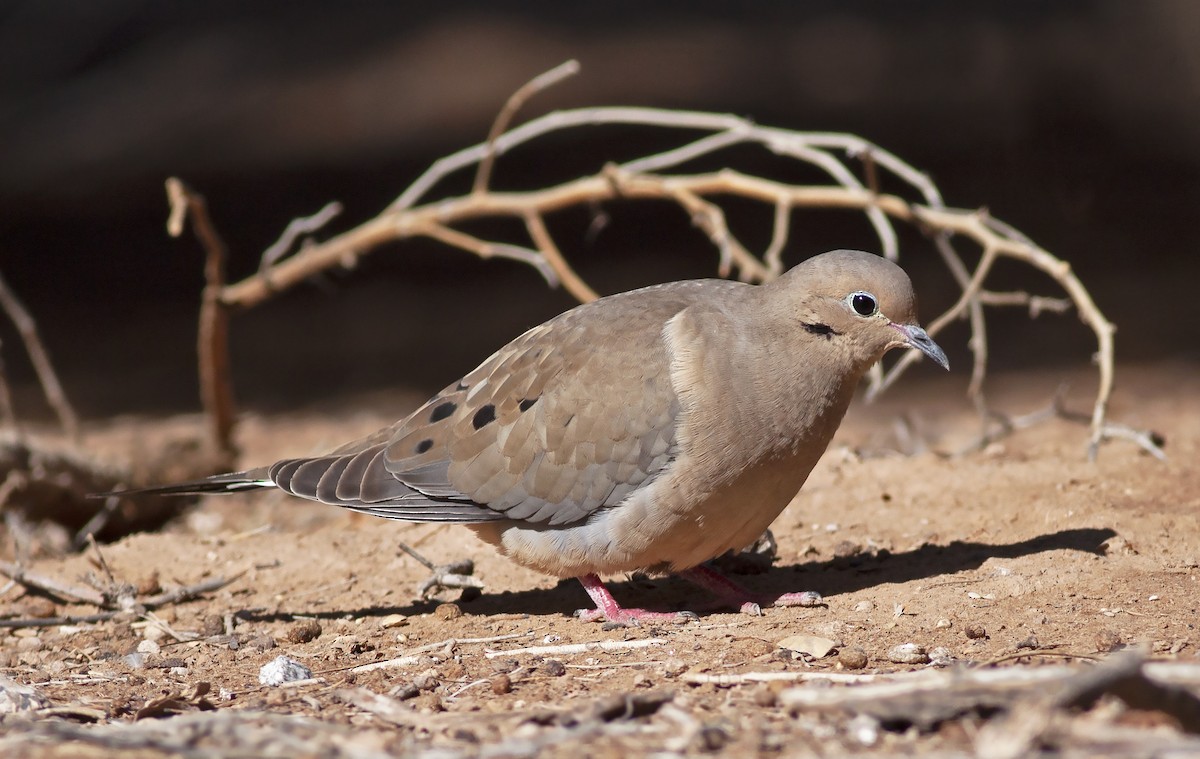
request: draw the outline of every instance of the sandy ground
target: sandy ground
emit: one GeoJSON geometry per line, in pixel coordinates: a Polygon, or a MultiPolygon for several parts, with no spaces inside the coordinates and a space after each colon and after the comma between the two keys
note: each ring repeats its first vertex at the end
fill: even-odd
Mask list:
{"type": "MultiPolygon", "coordinates": [[[[1169,460],[1160,463],[1125,441],[1107,444],[1094,464],[1085,459],[1085,428],[1053,419],[967,455],[946,457],[979,429],[956,377],[916,376],[875,405],[856,405],[807,486],[773,526],[779,553],[770,571],[738,578],[764,594],[816,589],[825,606],[766,610],[759,618],[718,610],[686,624],[611,630],[570,616],[588,600],[577,583],[542,577],[504,561],[462,528],[390,523],[272,494],[208,499],[157,532],[133,535],[101,549],[116,578],[150,590],[241,573],[238,580],[202,598],[166,607],[156,614],[170,633],[136,618],[0,633],[0,674],[36,687],[55,706],[76,708],[75,716],[3,717],[0,742],[6,756],[87,756],[88,740],[37,733],[42,722],[120,724],[163,697],[180,693],[178,711],[196,710],[195,685],[209,683],[207,703],[221,712],[298,718],[272,728],[301,742],[226,745],[211,732],[189,743],[190,755],[261,754],[368,756],[445,749],[436,755],[641,755],[725,750],[749,756],[979,752],[979,714],[952,720],[931,729],[865,730],[847,716],[796,714],[779,703],[777,684],[690,684],[690,676],[767,672],[881,673],[923,667],[889,662],[889,650],[904,643],[944,649],[963,662],[986,662],[1025,652],[1005,665],[1035,667],[1140,643],[1157,659],[1196,661],[1200,646],[1200,376],[1192,365],[1121,366],[1113,419],[1164,434],[1169,460]],[[468,601],[456,589],[419,601],[415,589],[430,572],[398,547],[402,540],[437,564],[472,557],[485,590],[468,601]],[[561,715],[588,712],[598,700],[671,693],[669,706],[597,729],[569,725],[561,715]],[[318,681],[282,690],[259,686],[259,668],[282,653],[312,669],[318,681]],[[653,639],[646,647],[540,654],[487,654],[531,646],[653,639]],[[824,658],[803,657],[778,646],[795,634],[830,639],[837,647],[824,658]],[[402,712],[389,720],[350,703],[354,687],[390,697],[402,712]],[[492,638],[426,648],[405,665],[355,673],[352,667],[398,657],[443,640],[492,638]]],[[[247,416],[240,431],[246,465],[321,450],[385,424],[420,398],[400,395],[352,399],[279,417],[247,416]]],[[[87,444],[96,456],[115,458],[197,420],[126,418],[90,428],[87,444]]],[[[622,603],[664,609],[704,609],[703,593],[676,579],[619,577],[611,586],[622,603]]],[[[1063,376],[1048,373],[1004,376],[990,383],[997,406],[1020,414],[1044,407],[1063,376]]],[[[45,600],[11,587],[0,598],[3,616],[88,614],[96,608],[45,600]]],[[[34,560],[35,571],[71,582],[96,569],[88,554],[34,560]]],[[[1074,375],[1070,406],[1086,410],[1091,377],[1074,375]]],[[[172,752],[141,744],[124,748],[149,757],[172,752]]],[[[1175,731],[1170,721],[1149,721],[1146,731],[1175,731]]],[[[0,554],[12,558],[12,540],[6,535],[0,554]]]]}

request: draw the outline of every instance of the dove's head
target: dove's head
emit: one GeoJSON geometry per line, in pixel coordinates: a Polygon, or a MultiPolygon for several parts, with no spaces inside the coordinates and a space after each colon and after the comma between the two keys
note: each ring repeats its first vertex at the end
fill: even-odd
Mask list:
{"type": "Polygon", "coordinates": [[[829,342],[830,347],[864,369],[874,363],[893,347],[909,347],[917,349],[944,368],[949,369],[948,359],[943,351],[917,323],[916,298],[909,277],[898,265],[874,254],[851,250],[836,250],[813,257],[796,266],[780,278],[781,292],[801,293],[794,311],[801,327],[815,337],[829,342]]]}

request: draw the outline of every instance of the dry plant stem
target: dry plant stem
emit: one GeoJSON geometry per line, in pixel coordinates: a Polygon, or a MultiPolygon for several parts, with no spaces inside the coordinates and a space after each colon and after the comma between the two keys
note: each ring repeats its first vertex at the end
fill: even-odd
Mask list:
{"type": "Polygon", "coordinates": [[[579,72],[580,66],[577,60],[569,60],[535,77],[512,94],[496,117],[486,140],[487,152],[479,163],[473,186],[473,193],[482,193],[487,190],[496,157],[495,140],[506,131],[512,119],[524,104],[534,95],[579,72]]]}
{"type": "Polygon", "coordinates": [[[310,216],[293,219],[287,226],[277,241],[265,250],[260,260],[260,273],[275,263],[290,251],[300,236],[314,234],[326,225],[342,212],[343,208],[341,204],[335,201],[329,203],[316,213],[310,216]]]}
{"type": "MultiPolygon", "coordinates": [[[[378,216],[345,233],[305,249],[256,276],[223,288],[220,301],[232,307],[250,307],[328,267],[351,266],[359,257],[381,244],[425,235],[483,257],[502,256],[533,265],[550,284],[561,280],[581,302],[595,296],[567,265],[542,223],[547,213],[582,204],[596,204],[619,198],[673,200],[686,210],[719,250],[722,273],[736,269],[738,278],[756,283],[772,278],[783,268],[779,256],[788,239],[791,213],[802,207],[862,211],[877,234],[883,255],[895,260],[899,248],[893,221],[913,225],[929,234],[963,293],[954,306],[931,323],[931,335],[958,319],[969,319],[974,360],[969,392],[983,418],[991,414],[981,392],[988,359],[984,305],[1028,305],[1032,312],[1062,309],[1064,301],[1023,293],[992,293],[983,286],[996,260],[1007,258],[1022,262],[1048,275],[1067,295],[1080,317],[1096,335],[1099,385],[1090,418],[1089,454],[1094,457],[1102,440],[1127,436],[1105,422],[1114,373],[1113,329],[1068,264],[1039,247],[1015,229],[978,211],[947,208],[929,178],[886,150],[852,135],[800,132],[761,126],[733,115],[643,108],[589,108],[554,112],[500,133],[527,96],[575,71],[570,63],[531,82],[509,101],[487,141],[438,160],[378,216]],[[529,192],[498,192],[488,187],[493,161],[513,149],[548,133],[596,125],[633,125],[702,133],[680,147],[603,168],[594,175],[529,192]],[[829,185],[790,185],[729,170],[693,175],[663,174],[688,161],[740,144],[757,144],[779,156],[812,165],[831,177],[829,185]],[[773,237],[761,259],[748,252],[730,233],[722,210],[712,199],[718,196],[735,196],[772,204],[776,211],[773,237]],[[458,223],[487,217],[509,217],[525,221],[532,247],[482,241],[452,228],[458,223]],[[449,174],[477,164],[479,168],[471,194],[431,201],[425,198],[449,174]],[[978,266],[970,270],[949,241],[955,236],[968,238],[984,251],[978,266]],[[899,195],[878,193],[885,172],[917,192],[923,202],[915,203],[899,195]],[[866,182],[859,180],[845,161],[850,157],[866,162],[866,182]]],[[[911,352],[873,378],[872,395],[888,388],[917,358],[911,352]]],[[[1156,455],[1149,436],[1135,440],[1156,455]]]]}
{"type": "MultiPolygon", "coordinates": [[[[36,322],[4,278],[0,275],[0,305],[17,329],[32,363],[47,401],[55,412],[66,435],[78,444],[80,440],[78,417],[66,397],[37,329],[36,322]]],[[[12,418],[11,399],[6,381],[2,389],[6,416],[12,418]]]]}
{"type": "Polygon", "coordinates": [[[205,286],[202,296],[197,344],[202,402],[209,422],[211,443],[216,451],[231,459],[237,454],[232,438],[235,420],[228,342],[228,304],[221,298],[225,284],[225,262],[228,250],[211,222],[204,197],[188,188],[181,180],[173,177],[166,180],[166,189],[171,209],[168,221],[168,233],[176,238],[182,234],[184,220],[190,217],[193,229],[205,252],[205,286]]]}

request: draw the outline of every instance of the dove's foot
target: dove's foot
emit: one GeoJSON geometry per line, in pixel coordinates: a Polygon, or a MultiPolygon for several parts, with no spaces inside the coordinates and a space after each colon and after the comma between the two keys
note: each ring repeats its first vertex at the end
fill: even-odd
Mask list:
{"type": "Polygon", "coordinates": [[[774,599],[757,597],[747,589],[712,568],[702,565],[682,572],[681,576],[698,586],[703,588],[743,613],[754,615],[761,615],[762,606],[795,606],[812,607],[822,603],[821,594],[811,591],[786,593],[774,599]]]}
{"type": "Polygon", "coordinates": [[[664,622],[681,624],[697,618],[696,614],[687,611],[677,612],[657,612],[634,608],[622,608],[596,574],[590,574],[578,578],[596,606],[595,610],[578,610],[575,615],[585,621],[603,621],[614,625],[635,626],[650,622],[664,622]]]}

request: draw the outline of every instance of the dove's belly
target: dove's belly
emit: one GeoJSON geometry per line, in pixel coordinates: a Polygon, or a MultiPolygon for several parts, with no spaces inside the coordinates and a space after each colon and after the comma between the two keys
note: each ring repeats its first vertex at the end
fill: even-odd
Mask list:
{"type": "Polygon", "coordinates": [[[493,522],[469,525],[480,537],[516,563],[547,574],[562,577],[576,577],[592,573],[610,574],[634,571],[675,572],[690,568],[729,551],[751,545],[780,514],[799,490],[815,462],[788,458],[749,468],[711,493],[694,493],[681,486],[678,477],[665,477],[635,492],[620,505],[593,515],[587,522],[556,527],[518,522],[493,522]]]}

